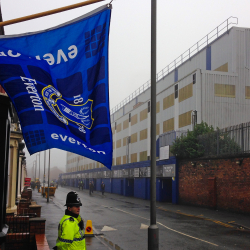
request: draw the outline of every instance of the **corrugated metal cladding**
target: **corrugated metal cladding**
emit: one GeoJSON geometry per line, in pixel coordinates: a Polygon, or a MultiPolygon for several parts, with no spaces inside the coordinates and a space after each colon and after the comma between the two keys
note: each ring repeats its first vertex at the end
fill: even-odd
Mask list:
{"type": "MultiPolygon", "coordinates": [[[[250,94],[250,28],[241,28],[233,27],[217,39],[175,69],[163,78],[157,82],[157,139],[160,134],[160,146],[171,145],[175,136],[183,131],[192,130],[192,119],[193,111],[197,110],[197,122],[205,121],[211,126],[222,128],[246,122],[249,122],[250,94]]],[[[113,158],[114,165],[122,164],[144,160],[150,156],[150,87],[117,111],[112,116],[113,146],[113,158]]],[[[76,163],[67,164],[68,171],[76,168],[76,163]]],[[[84,158],[82,165],[88,164],[88,168],[92,160],[84,158]]],[[[71,154],[67,159],[74,158],[71,154]]]]}

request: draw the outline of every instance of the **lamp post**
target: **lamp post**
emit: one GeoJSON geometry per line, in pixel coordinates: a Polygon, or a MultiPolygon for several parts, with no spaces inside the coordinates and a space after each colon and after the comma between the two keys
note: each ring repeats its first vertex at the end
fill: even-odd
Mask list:
{"type": "Polygon", "coordinates": [[[159,229],[156,223],[156,26],[157,0],[151,0],[151,173],[150,188],[151,192],[150,203],[150,225],[148,229],[148,250],[159,250],[159,229]]]}
{"type": "Polygon", "coordinates": [[[36,160],[34,160],[33,163],[33,167],[35,167],[35,179],[34,181],[36,181],[36,160]],[[34,165],[35,162],[35,166],[34,165]]]}
{"type": "Polygon", "coordinates": [[[37,161],[37,156],[39,156],[39,170],[38,177],[40,182],[40,151],[39,154],[36,155],[36,159],[37,161]]]}
{"type": "Polygon", "coordinates": [[[48,170],[48,188],[47,201],[49,204],[49,192],[50,178],[50,148],[49,151],[49,157],[48,170]]]}

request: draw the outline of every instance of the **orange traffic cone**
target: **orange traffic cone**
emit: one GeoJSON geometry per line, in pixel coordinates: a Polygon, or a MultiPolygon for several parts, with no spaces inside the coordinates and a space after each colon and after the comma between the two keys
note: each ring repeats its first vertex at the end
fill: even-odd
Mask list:
{"type": "Polygon", "coordinates": [[[91,220],[87,220],[87,222],[85,230],[85,237],[94,237],[92,225],[92,221],[91,220]]]}

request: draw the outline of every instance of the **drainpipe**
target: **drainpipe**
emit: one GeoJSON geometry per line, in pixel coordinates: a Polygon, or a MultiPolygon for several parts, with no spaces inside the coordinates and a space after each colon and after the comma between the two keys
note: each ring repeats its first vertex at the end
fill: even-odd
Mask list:
{"type": "MultiPolygon", "coordinates": [[[[20,156],[24,156],[25,154],[22,150],[24,149],[25,145],[23,142],[20,142],[18,146],[17,162],[17,166],[16,179],[16,197],[15,197],[17,201],[18,190],[19,176],[19,158],[20,156]]],[[[20,184],[21,186],[21,181],[20,184]]]]}

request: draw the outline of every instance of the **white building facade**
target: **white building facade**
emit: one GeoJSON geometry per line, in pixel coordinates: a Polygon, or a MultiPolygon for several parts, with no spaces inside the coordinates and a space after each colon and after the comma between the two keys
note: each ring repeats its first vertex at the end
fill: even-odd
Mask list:
{"type": "MultiPolygon", "coordinates": [[[[210,43],[208,38],[207,43],[202,49],[197,42],[197,49],[189,50],[175,61],[173,66],[164,69],[157,77],[157,139],[159,135],[171,131],[192,130],[194,119],[196,119],[198,124],[203,121],[216,128],[222,128],[235,125],[242,123],[249,122],[250,94],[250,28],[246,28],[232,27],[222,34],[215,38],[210,43]]],[[[119,165],[149,160],[150,158],[150,87],[148,83],[139,89],[139,92],[128,99],[123,104],[111,111],[111,124],[113,136],[113,165],[119,165]]],[[[67,155],[67,172],[72,172],[102,167],[104,166],[94,161],[68,152],[67,155]]]]}

